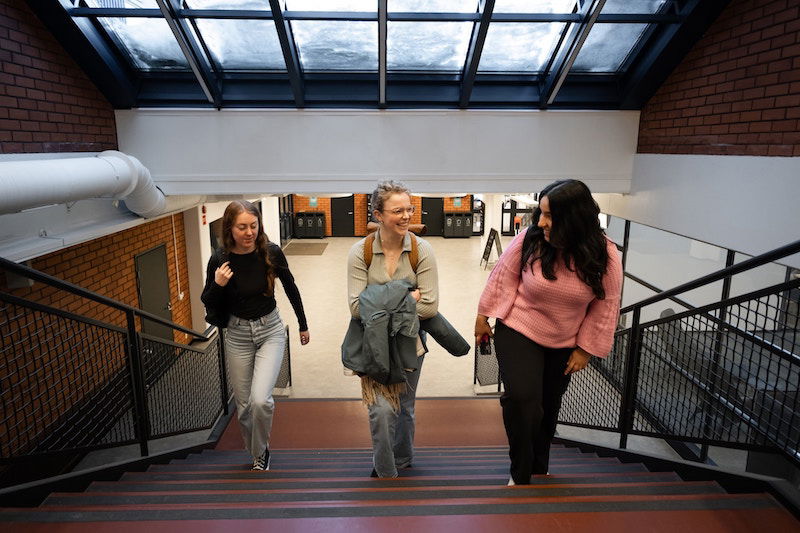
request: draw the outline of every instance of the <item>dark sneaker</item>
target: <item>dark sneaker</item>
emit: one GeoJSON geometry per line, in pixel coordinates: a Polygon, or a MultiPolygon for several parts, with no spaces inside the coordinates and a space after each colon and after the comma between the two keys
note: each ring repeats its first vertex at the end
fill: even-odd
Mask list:
{"type": "Polygon", "coordinates": [[[371,478],[377,478],[379,477],[376,470],[375,471],[374,467],[370,475],[371,478]]]}
{"type": "Polygon", "coordinates": [[[261,456],[254,459],[252,470],[257,471],[264,471],[269,470],[270,466],[270,453],[268,447],[261,456]]]}

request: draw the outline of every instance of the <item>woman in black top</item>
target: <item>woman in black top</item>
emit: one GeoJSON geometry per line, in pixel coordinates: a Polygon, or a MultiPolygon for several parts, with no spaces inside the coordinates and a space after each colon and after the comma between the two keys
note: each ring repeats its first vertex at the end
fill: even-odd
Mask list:
{"type": "Polygon", "coordinates": [[[278,311],[274,294],[275,277],[279,278],[298,319],[301,344],[306,345],[310,339],[301,298],[285,257],[279,246],[269,241],[262,228],[260,213],[252,203],[240,199],[228,205],[223,216],[222,227],[223,253],[214,253],[208,263],[206,284],[201,298],[207,308],[213,310],[217,316],[230,315],[225,338],[225,353],[228,376],[235,396],[238,418],[245,446],[253,457],[253,470],[268,470],[270,455],[268,444],[274,409],[272,393],[282,364],[286,340],[285,328],[278,311]]]}

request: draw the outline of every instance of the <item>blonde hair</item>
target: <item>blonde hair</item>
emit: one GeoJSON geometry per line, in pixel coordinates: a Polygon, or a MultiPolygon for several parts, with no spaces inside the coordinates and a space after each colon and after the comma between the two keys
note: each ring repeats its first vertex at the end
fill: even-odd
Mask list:
{"type": "Polygon", "coordinates": [[[386,200],[394,194],[407,194],[410,199],[411,195],[410,189],[402,182],[394,180],[385,180],[378,183],[371,196],[371,207],[373,211],[382,211],[386,200]]]}

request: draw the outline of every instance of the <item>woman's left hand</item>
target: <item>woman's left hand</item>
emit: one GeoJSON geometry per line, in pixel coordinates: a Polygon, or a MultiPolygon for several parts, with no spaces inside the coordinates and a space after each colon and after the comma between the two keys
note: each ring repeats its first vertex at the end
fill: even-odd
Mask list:
{"type": "Polygon", "coordinates": [[[419,289],[415,289],[409,293],[415,300],[415,301],[419,302],[421,298],[421,294],[419,289]]]}
{"type": "Polygon", "coordinates": [[[308,330],[304,330],[306,331],[300,331],[300,341],[301,345],[305,345],[309,343],[310,339],[310,335],[308,330]]]}
{"type": "Polygon", "coordinates": [[[565,376],[579,371],[585,368],[588,364],[592,355],[587,352],[580,347],[576,347],[571,354],[566,366],[564,373],[565,376]]]}

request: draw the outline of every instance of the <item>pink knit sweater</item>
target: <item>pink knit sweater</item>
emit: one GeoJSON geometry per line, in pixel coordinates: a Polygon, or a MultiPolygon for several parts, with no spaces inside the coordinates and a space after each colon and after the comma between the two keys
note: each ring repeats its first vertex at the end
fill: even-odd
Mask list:
{"type": "Polygon", "coordinates": [[[603,280],[605,299],[597,300],[590,287],[583,282],[560,261],[553,270],[558,279],[550,281],[544,278],[539,260],[520,274],[521,254],[524,232],[516,237],[495,266],[488,280],[480,299],[478,313],[501,319],[506,325],[541,345],[550,348],[580,347],[590,354],[605,358],[611,349],[619,311],[622,280],[622,267],[619,253],[610,238],[607,243],[609,257],[608,268],[603,280]]]}

